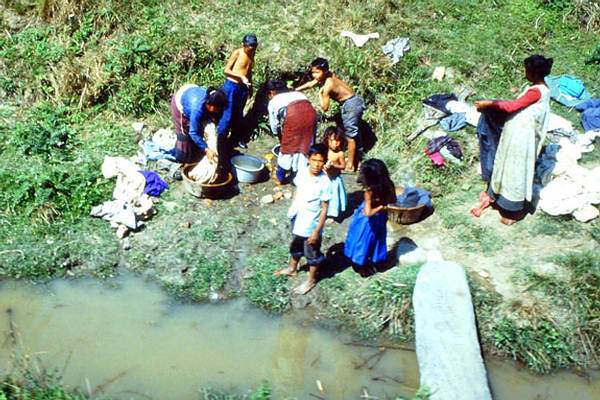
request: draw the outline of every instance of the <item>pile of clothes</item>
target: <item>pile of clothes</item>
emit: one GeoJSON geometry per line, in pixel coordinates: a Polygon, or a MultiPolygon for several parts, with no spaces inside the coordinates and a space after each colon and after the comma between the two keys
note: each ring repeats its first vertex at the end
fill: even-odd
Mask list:
{"type": "Polygon", "coordinates": [[[586,222],[597,217],[600,213],[594,205],[600,204],[600,166],[590,170],[577,164],[582,152],[591,151],[594,147],[592,143],[595,139],[600,137],[600,131],[591,134],[587,133],[578,137],[577,143],[573,143],[567,138],[561,138],[558,143],[546,146],[543,153],[538,160],[538,164],[536,168],[536,181],[534,185],[534,192],[539,193],[538,207],[550,215],[571,215],[581,222],[586,222]]]}
{"type": "Polygon", "coordinates": [[[117,228],[117,236],[122,239],[129,231],[138,229],[141,225],[141,221],[149,219],[154,213],[154,203],[150,196],[159,196],[168,186],[155,172],[139,170],[136,164],[122,157],[112,157],[106,156],[102,165],[103,176],[108,179],[116,177],[116,183],[113,193],[113,200],[105,202],[92,208],[90,215],[96,217],[100,217],[110,222],[113,227],[117,228]]]}

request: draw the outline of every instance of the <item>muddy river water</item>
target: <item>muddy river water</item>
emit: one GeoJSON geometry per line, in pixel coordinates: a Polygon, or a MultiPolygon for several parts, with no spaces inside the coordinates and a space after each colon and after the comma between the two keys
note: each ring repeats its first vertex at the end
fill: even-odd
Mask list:
{"type": "MultiPolygon", "coordinates": [[[[299,311],[280,316],[268,315],[238,299],[217,304],[189,305],[177,303],[156,285],[131,274],[123,274],[111,281],[103,283],[93,279],[61,280],[35,286],[10,281],[0,283],[0,325],[1,335],[0,361],[4,371],[12,367],[11,353],[17,352],[39,360],[39,365],[62,372],[66,386],[79,388],[85,392],[122,399],[199,399],[198,389],[208,387],[246,394],[268,380],[276,399],[288,397],[303,399],[360,399],[365,390],[374,398],[387,399],[414,394],[419,382],[415,353],[407,350],[389,349],[382,352],[376,348],[357,345],[349,335],[315,321],[308,312],[299,311]]],[[[600,399],[600,374],[593,371],[588,379],[567,372],[545,377],[534,376],[510,363],[487,358],[487,364],[495,400],[600,399]]]]}

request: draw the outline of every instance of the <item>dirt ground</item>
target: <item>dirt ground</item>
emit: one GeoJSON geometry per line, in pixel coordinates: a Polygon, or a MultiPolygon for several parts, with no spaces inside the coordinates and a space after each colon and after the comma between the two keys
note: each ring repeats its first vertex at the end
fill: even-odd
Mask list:
{"type": "MultiPolygon", "coordinates": [[[[432,215],[416,224],[402,226],[388,221],[388,246],[393,260],[400,258],[396,266],[440,258],[458,263],[471,271],[478,282],[502,295],[506,301],[527,301],[528,295],[511,280],[515,264],[526,260],[538,270],[554,274],[562,273],[559,267],[548,263],[546,256],[569,249],[581,250],[594,245],[578,235],[557,236],[537,235],[532,233],[542,211],[512,226],[501,225],[499,213],[488,209],[478,220],[469,214],[469,210],[477,204],[477,188],[472,188],[472,200],[452,205],[451,210],[444,210],[438,207],[432,215]],[[442,215],[443,211],[459,216],[468,224],[463,232],[447,228],[442,215]],[[481,244],[486,241],[490,249],[486,250],[481,244]]],[[[238,192],[223,200],[196,199],[186,191],[182,182],[172,182],[168,197],[161,201],[164,211],[147,223],[147,228],[126,239],[128,247],[142,247],[158,252],[177,252],[178,242],[191,235],[187,231],[210,229],[219,234],[219,242],[215,244],[234,267],[227,289],[238,290],[243,284],[246,261],[264,250],[263,242],[275,243],[287,249],[290,239],[289,222],[286,216],[293,187],[289,185],[278,186],[266,175],[263,181],[253,184],[239,183],[236,188],[238,192]],[[279,191],[281,198],[270,203],[260,201],[267,195],[277,195],[279,191]],[[165,244],[165,232],[170,232],[169,238],[165,244]]],[[[340,253],[352,214],[360,203],[363,195],[354,175],[343,174],[349,200],[349,209],[340,222],[328,221],[325,227],[322,248],[323,253],[340,253]]],[[[277,142],[275,137],[266,136],[250,143],[245,153],[259,158],[267,163],[271,149],[277,142]]],[[[183,283],[188,265],[164,267],[156,265],[162,280],[183,283]]],[[[198,240],[199,252],[211,252],[204,244],[201,236],[198,240]]],[[[305,306],[309,299],[296,299],[293,303],[298,306],[305,306]]],[[[299,284],[306,277],[302,272],[291,282],[299,284]]],[[[348,267],[348,265],[334,266],[333,274],[348,267]]],[[[195,255],[189,255],[191,263],[195,255]]],[[[274,159],[270,167],[275,168],[274,159]]]]}

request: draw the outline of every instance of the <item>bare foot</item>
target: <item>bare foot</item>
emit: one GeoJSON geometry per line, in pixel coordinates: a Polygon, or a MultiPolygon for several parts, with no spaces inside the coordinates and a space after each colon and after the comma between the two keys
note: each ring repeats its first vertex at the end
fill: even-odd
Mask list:
{"type": "Polygon", "coordinates": [[[479,207],[471,209],[470,212],[473,216],[478,217],[480,217],[482,213],[485,209],[489,207],[492,202],[492,201],[491,197],[487,194],[487,192],[482,192],[484,193],[480,194],[481,203],[479,207]]]}
{"type": "Polygon", "coordinates": [[[293,277],[297,275],[297,270],[291,267],[287,267],[287,268],[275,270],[274,273],[275,276],[284,276],[293,277]]]}
{"type": "Polygon", "coordinates": [[[517,222],[517,220],[504,217],[501,218],[501,223],[507,226],[509,226],[517,222]]]}
{"type": "Polygon", "coordinates": [[[309,292],[316,286],[316,282],[311,281],[307,280],[299,286],[294,289],[294,292],[297,294],[303,295],[308,293],[309,292]]]}

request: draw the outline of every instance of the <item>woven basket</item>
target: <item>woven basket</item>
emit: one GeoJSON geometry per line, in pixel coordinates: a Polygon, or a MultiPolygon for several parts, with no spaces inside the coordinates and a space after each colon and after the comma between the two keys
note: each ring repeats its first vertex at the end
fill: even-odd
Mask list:
{"type": "MultiPolygon", "coordinates": [[[[415,207],[406,208],[389,205],[387,207],[388,215],[388,219],[398,224],[407,225],[419,222],[423,213],[426,209],[426,205],[422,204],[415,207]]],[[[398,186],[400,187],[396,187],[396,195],[402,194],[404,187],[398,186]]]]}
{"type": "Polygon", "coordinates": [[[187,174],[196,166],[196,162],[191,164],[186,164],[182,169],[182,176],[185,189],[191,194],[196,197],[203,198],[216,199],[224,197],[226,194],[229,186],[233,179],[232,173],[228,173],[227,179],[223,182],[212,184],[204,184],[198,183],[190,178],[187,174]]]}

